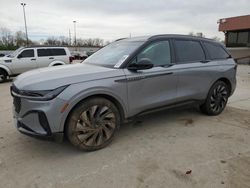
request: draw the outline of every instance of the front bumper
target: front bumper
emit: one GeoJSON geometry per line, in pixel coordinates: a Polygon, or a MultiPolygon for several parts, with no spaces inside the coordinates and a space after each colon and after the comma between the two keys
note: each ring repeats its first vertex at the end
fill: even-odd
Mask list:
{"type": "Polygon", "coordinates": [[[65,102],[64,100],[58,98],[48,101],[36,101],[21,97],[16,95],[11,91],[13,98],[13,113],[14,121],[15,125],[19,132],[23,133],[23,134],[38,138],[61,141],[63,140],[63,130],[61,130],[61,121],[62,113],[60,113],[60,109],[65,102]]]}

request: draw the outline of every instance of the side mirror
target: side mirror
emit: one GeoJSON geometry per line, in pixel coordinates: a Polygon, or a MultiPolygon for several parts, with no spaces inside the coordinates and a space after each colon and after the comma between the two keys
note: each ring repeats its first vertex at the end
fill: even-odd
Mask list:
{"type": "Polygon", "coordinates": [[[139,62],[130,64],[128,67],[128,70],[136,71],[139,70],[143,70],[150,69],[154,66],[151,61],[150,59],[146,58],[142,58],[139,62]]]}

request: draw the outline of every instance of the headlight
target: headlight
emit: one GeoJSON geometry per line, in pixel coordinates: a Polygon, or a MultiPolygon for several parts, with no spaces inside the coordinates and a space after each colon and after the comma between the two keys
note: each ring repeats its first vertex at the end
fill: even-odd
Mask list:
{"type": "Polygon", "coordinates": [[[31,100],[44,101],[52,100],[53,99],[61,93],[68,85],[64,86],[62,86],[53,90],[44,90],[28,91],[20,90],[12,89],[11,91],[12,95],[23,98],[26,98],[31,100]]]}

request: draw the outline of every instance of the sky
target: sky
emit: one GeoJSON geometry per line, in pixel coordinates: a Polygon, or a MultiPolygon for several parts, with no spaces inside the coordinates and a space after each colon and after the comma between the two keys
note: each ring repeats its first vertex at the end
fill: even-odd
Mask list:
{"type": "MultiPolygon", "coordinates": [[[[231,17],[250,14],[250,0],[25,0],[26,5],[25,9],[27,18],[28,34],[32,40],[37,40],[44,39],[50,36],[58,37],[63,36],[68,37],[70,29],[72,38],[74,35],[74,29],[73,20],[76,20],[76,32],[77,38],[100,38],[111,41],[120,38],[132,36],[138,36],[160,34],[184,34],[202,32],[206,37],[211,38],[216,36],[223,39],[223,33],[218,31],[218,26],[217,22],[219,18],[231,17]]],[[[0,27],[4,27],[8,28],[13,32],[20,30],[24,31],[24,23],[22,6],[20,5],[21,1],[13,0],[0,0],[1,7],[0,10],[0,27]]]]}

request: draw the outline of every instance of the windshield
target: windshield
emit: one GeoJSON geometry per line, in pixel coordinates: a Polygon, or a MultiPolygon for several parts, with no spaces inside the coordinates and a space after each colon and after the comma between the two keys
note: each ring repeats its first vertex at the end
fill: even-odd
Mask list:
{"type": "Polygon", "coordinates": [[[118,42],[114,42],[104,47],[95,53],[85,60],[84,59],[84,63],[107,66],[114,67],[119,67],[126,59],[129,55],[135,51],[138,47],[142,45],[143,41],[116,41],[118,42]]]}
{"type": "Polygon", "coordinates": [[[11,57],[12,58],[16,56],[20,51],[21,49],[22,51],[23,47],[21,47],[19,48],[10,54],[6,56],[9,57],[11,57]]]}

